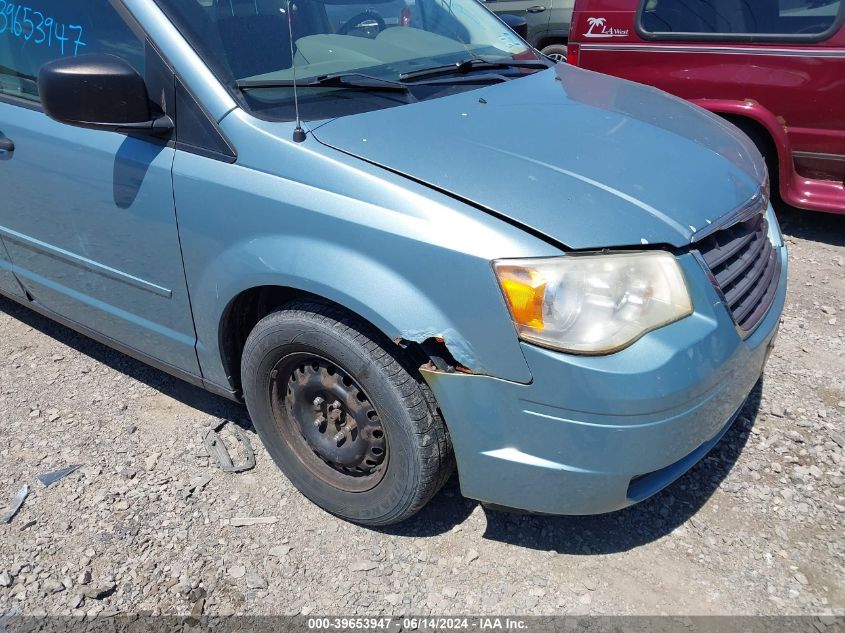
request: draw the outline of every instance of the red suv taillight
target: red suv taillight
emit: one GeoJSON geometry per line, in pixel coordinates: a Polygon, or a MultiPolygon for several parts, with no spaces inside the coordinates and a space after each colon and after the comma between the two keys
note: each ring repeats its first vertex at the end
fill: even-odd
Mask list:
{"type": "Polygon", "coordinates": [[[579,62],[579,56],[580,48],[579,44],[570,43],[567,47],[567,63],[571,65],[577,66],[579,62]]]}
{"type": "Polygon", "coordinates": [[[406,27],[410,25],[411,19],[411,13],[409,7],[405,6],[402,10],[400,19],[400,23],[402,27],[406,27]]]}

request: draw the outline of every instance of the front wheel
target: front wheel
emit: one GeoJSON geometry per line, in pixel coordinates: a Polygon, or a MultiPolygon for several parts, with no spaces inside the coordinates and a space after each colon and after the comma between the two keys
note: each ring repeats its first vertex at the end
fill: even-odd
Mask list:
{"type": "Polygon", "coordinates": [[[329,304],[316,301],[296,301],[260,320],[246,342],[242,363],[242,385],[249,412],[258,433],[274,461],[297,488],[320,507],[349,521],[374,526],[398,523],[416,513],[438,491],[453,470],[453,456],[449,437],[432,395],[419,373],[401,361],[393,344],[367,324],[329,304]]]}

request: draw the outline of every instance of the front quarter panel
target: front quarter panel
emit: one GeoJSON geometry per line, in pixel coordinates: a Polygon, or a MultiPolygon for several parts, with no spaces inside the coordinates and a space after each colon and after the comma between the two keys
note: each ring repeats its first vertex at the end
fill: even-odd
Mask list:
{"type": "Polygon", "coordinates": [[[525,383],[532,379],[490,263],[493,258],[554,255],[560,251],[510,225],[416,183],[323,146],[310,136],[300,145],[287,140],[290,126],[261,122],[237,109],[221,123],[225,132],[238,149],[239,159],[232,165],[179,151],[174,164],[174,185],[188,279],[190,285],[198,337],[198,352],[205,379],[222,387],[229,384],[220,351],[221,321],[227,307],[239,293],[265,284],[293,288],[325,297],[363,316],[389,337],[421,342],[431,337],[442,337],[457,360],[473,371],[525,383]]]}

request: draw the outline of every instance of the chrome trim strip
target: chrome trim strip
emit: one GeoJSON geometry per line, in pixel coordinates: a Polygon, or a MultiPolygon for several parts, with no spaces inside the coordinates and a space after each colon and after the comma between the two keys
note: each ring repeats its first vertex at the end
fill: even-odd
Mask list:
{"type": "Polygon", "coordinates": [[[764,213],[768,207],[768,200],[764,194],[762,188],[758,188],[754,195],[748,200],[740,205],[729,213],[723,216],[704,228],[697,231],[691,238],[691,243],[693,244],[719,231],[749,219],[755,215],[764,213]]]}
{"type": "Polygon", "coordinates": [[[593,43],[580,43],[581,50],[648,52],[702,53],[711,54],[770,56],[794,56],[818,58],[840,58],[845,59],[845,49],[805,48],[806,49],[779,48],[763,46],[746,47],[724,46],[712,46],[673,44],[615,44],[593,43]]]}
{"type": "Polygon", "coordinates": [[[794,158],[812,159],[834,161],[845,161],[845,155],[822,153],[799,151],[792,151],[794,158]]]}
{"type": "Polygon", "coordinates": [[[78,267],[129,285],[167,299],[173,298],[171,290],[91,260],[24,235],[6,227],[0,226],[0,235],[29,249],[60,259],[78,267]]]}

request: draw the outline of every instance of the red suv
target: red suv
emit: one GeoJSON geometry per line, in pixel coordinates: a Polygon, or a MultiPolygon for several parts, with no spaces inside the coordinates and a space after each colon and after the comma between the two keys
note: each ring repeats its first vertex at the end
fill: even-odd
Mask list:
{"type": "Polygon", "coordinates": [[[766,158],[772,179],[786,203],[800,208],[845,214],[845,0],[576,0],[571,26],[568,55],[569,63],[651,85],[685,98],[733,122],[752,138],[766,158]]]}

